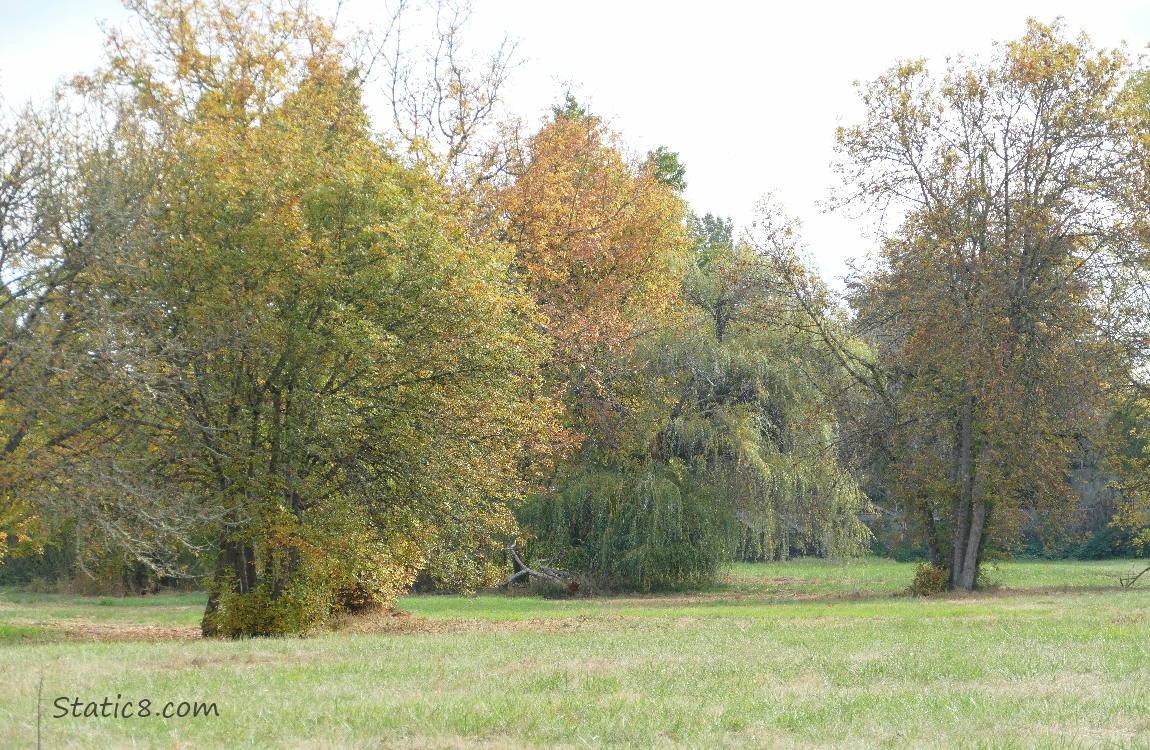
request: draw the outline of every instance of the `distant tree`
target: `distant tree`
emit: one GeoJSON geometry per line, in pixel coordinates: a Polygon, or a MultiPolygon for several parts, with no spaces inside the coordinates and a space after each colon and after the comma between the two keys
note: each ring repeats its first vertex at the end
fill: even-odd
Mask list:
{"type": "Polygon", "coordinates": [[[676,196],[686,174],[675,153],[653,152],[645,163],[629,169],[605,139],[598,119],[575,111],[557,114],[532,141],[530,166],[503,198],[508,240],[516,246],[521,280],[535,297],[555,349],[546,368],[569,411],[568,426],[583,439],[579,449],[558,466],[548,489],[519,512],[536,553],[624,587],[645,590],[696,585],[712,580],[743,540],[754,556],[785,556],[791,548],[826,554],[856,552],[867,535],[857,516],[865,501],[835,460],[829,412],[813,401],[779,321],[772,319],[773,293],[767,267],[748,246],[735,246],[731,222],[711,216],[687,218],[676,196]],[[744,541],[741,528],[754,530],[744,541]]]}
{"type": "Polygon", "coordinates": [[[91,110],[64,92],[40,111],[25,110],[0,129],[0,270],[4,281],[0,306],[0,510],[4,530],[17,539],[44,541],[44,536],[66,523],[84,540],[76,563],[84,570],[90,550],[126,548],[156,570],[174,574],[171,561],[181,546],[196,545],[196,529],[213,517],[194,505],[109,498],[99,489],[114,481],[108,472],[117,465],[130,473],[126,459],[109,446],[130,440],[140,398],[124,369],[131,348],[114,336],[123,320],[106,285],[111,273],[136,259],[133,251],[150,230],[145,207],[163,169],[162,132],[145,133],[142,121],[118,100],[94,102],[91,110]]]}
{"type": "Polygon", "coordinates": [[[644,333],[654,329],[673,302],[678,281],[676,274],[686,248],[682,201],[643,164],[628,164],[615,144],[615,137],[596,116],[562,114],[544,124],[527,142],[525,166],[517,179],[500,194],[497,204],[504,219],[503,236],[514,248],[517,280],[537,304],[541,326],[553,345],[545,372],[568,411],[571,430],[614,449],[626,441],[626,415],[633,411],[628,403],[635,343],[644,333]]]}
{"type": "Polygon", "coordinates": [[[525,167],[499,200],[507,240],[515,247],[517,279],[536,301],[541,327],[553,345],[543,373],[566,410],[565,423],[575,449],[552,472],[545,488],[519,513],[534,554],[556,558],[563,565],[613,581],[613,585],[646,590],[691,585],[711,580],[728,556],[733,527],[711,491],[683,468],[651,460],[650,441],[663,409],[664,394],[646,387],[644,367],[645,342],[679,320],[677,293],[688,244],[682,202],[651,161],[630,164],[623,158],[615,135],[568,94],[567,100],[527,143],[525,167]]]}
{"type": "MultiPolygon", "coordinates": [[[[822,359],[811,335],[801,329],[784,293],[771,258],[750,243],[734,241],[732,222],[709,215],[693,220],[693,247],[682,290],[691,314],[689,328],[661,338],[648,355],[672,394],[674,405],[654,443],[663,460],[681,460],[720,495],[750,533],[743,554],[756,558],[787,557],[792,550],[826,556],[861,552],[870,536],[858,517],[868,506],[855,481],[839,462],[833,405],[826,397],[842,374],[822,359]]],[[[805,269],[795,266],[793,273],[806,274],[805,269]]]]}
{"type": "Polygon", "coordinates": [[[551,105],[552,115],[555,120],[567,119],[568,120],[583,120],[590,116],[588,110],[579,102],[572,92],[567,92],[564,97],[564,101],[560,104],[551,105]]]}

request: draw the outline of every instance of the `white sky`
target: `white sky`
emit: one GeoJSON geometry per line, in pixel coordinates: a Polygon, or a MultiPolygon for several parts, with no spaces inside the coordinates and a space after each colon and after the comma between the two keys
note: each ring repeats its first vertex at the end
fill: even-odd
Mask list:
{"type": "MultiPolygon", "coordinates": [[[[476,9],[466,41],[476,51],[492,49],[503,35],[519,40],[520,65],[506,94],[511,111],[537,122],[569,85],[593,112],[606,118],[636,153],[664,145],[677,152],[687,167],[687,197],[698,214],[709,211],[734,217],[737,224],[749,222],[760,195],[772,190],[788,212],[802,220],[805,242],[827,278],[833,281],[846,272],[846,260],[869,251],[862,223],[817,209],[837,180],[831,170],[834,130],[839,122],[852,123],[861,115],[853,81],[874,79],[898,59],[926,57],[940,70],[947,54],[986,52],[992,41],[1019,38],[1030,14],[1046,22],[1062,15],[1071,33],[1086,31],[1098,45],[1114,46],[1125,40],[1132,55],[1142,54],[1150,41],[1150,4],[1117,0],[991,0],[944,3],[881,1],[775,3],[723,0],[682,4],[624,0],[586,0],[565,4],[544,0],[475,0],[476,9]]],[[[116,0],[0,0],[0,93],[10,105],[44,96],[56,78],[91,69],[99,58],[102,37],[96,19],[120,23],[127,15],[116,0]]],[[[344,14],[358,23],[383,14],[379,0],[350,0],[344,14]]]]}

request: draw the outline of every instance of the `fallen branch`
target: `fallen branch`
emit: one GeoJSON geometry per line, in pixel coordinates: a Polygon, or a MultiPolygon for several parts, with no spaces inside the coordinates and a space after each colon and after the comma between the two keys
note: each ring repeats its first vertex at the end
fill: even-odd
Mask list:
{"type": "Polygon", "coordinates": [[[505,588],[523,577],[535,576],[543,579],[550,580],[563,586],[573,593],[578,590],[578,584],[569,572],[552,568],[547,565],[547,561],[540,561],[538,570],[532,569],[525,564],[519,555],[514,545],[505,548],[511,555],[517,566],[518,570],[505,581],[500,587],[505,588]]]}
{"type": "Polygon", "coordinates": [[[1123,588],[1130,588],[1141,576],[1150,571],[1150,566],[1135,574],[1132,573],[1119,576],[1119,581],[1123,588]]]}

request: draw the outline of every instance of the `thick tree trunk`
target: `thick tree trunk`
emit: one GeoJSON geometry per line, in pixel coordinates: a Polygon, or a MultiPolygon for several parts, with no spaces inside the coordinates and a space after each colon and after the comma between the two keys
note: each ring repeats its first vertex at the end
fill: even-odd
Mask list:
{"type": "MultiPolygon", "coordinates": [[[[949,553],[950,583],[952,588],[960,587],[969,532],[973,490],[973,396],[967,395],[964,402],[956,447],[955,466],[957,475],[958,490],[952,502],[949,553]]],[[[969,388],[964,384],[963,392],[967,392],[969,388]]]]}
{"type": "Polygon", "coordinates": [[[988,468],[988,463],[991,459],[988,445],[983,445],[980,451],[972,493],[974,504],[972,511],[962,574],[961,587],[970,592],[976,587],[988,519],[989,507],[986,501],[985,487],[988,468]]]}
{"type": "Polygon", "coordinates": [[[973,590],[977,580],[977,571],[986,516],[986,504],[981,497],[975,503],[971,514],[970,525],[960,578],[957,585],[968,592],[973,590]]]}
{"type": "Polygon", "coordinates": [[[971,450],[963,455],[960,462],[961,468],[959,495],[956,499],[950,535],[950,587],[971,591],[975,588],[987,521],[988,509],[984,490],[989,452],[987,447],[983,446],[976,461],[973,455],[973,445],[971,450]]]}
{"type": "MultiPolygon", "coordinates": [[[[976,459],[973,424],[974,410],[974,397],[969,394],[969,388],[964,384],[963,390],[966,395],[958,431],[954,461],[955,480],[958,487],[952,503],[948,561],[951,587],[972,591],[976,584],[988,512],[984,489],[990,456],[988,447],[983,444],[976,459]]],[[[928,519],[928,530],[933,527],[928,519]]]]}
{"type": "Polygon", "coordinates": [[[201,624],[202,634],[206,637],[214,637],[220,634],[215,618],[218,611],[220,594],[226,589],[238,594],[247,594],[256,588],[257,580],[254,547],[249,543],[240,541],[229,535],[221,541],[216,569],[206,609],[201,624]]]}

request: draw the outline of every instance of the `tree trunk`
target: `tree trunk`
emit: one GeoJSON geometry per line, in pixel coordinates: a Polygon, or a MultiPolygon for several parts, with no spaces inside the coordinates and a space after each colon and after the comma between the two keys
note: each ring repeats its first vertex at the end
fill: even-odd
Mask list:
{"type": "MultiPolygon", "coordinates": [[[[527,567],[521,561],[517,554],[511,554],[513,570],[512,578],[515,578],[526,571],[527,567]]],[[[529,578],[527,575],[523,575],[523,584],[529,583],[529,578]]]]}
{"type": "MultiPolygon", "coordinates": [[[[962,585],[962,575],[969,532],[973,489],[973,396],[967,395],[964,401],[957,445],[955,465],[959,487],[952,503],[952,512],[949,551],[950,585],[954,589],[962,585]]],[[[968,387],[964,384],[963,391],[968,393],[968,387]]]]}
{"type": "Polygon", "coordinates": [[[272,582],[271,599],[274,601],[279,599],[288,589],[299,568],[301,560],[301,554],[299,548],[293,544],[284,549],[277,555],[274,578],[272,582]]]}
{"type": "Polygon", "coordinates": [[[974,508],[971,521],[971,530],[966,553],[966,566],[964,570],[963,588],[970,592],[977,584],[979,571],[981,567],[983,547],[986,539],[985,531],[988,525],[991,508],[986,499],[985,487],[988,468],[991,457],[989,447],[984,444],[980,452],[978,468],[976,475],[974,492],[977,503],[974,508]]]}
{"type": "Polygon", "coordinates": [[[986,502],[980,497],[974,505],[970,521],[970,526],[960,579],[957,585],[967,591],[972,591],[976,585],[979,556],[986,517],[986,502]]]}
{"type": "Polygon", "coordinates": [[[248,594],[257,586],[257,581],[254,548],[252,544],[227,535],[221,542],[215,574],[206,609],[201,624],[202,636],[209,637],[221,636],[215,616],[218,612],[220,594],[226,589],[230,589],[233,594],[248,594]]]}
{"type": "Polygon", "coordinates": [[[969,453],[963,457],[962,511],[956,519],[958,527],[952,527],[951,534],[952,554],[950,576],[951,587],[971,591],[975,588],[986,526],[988,509],[985,497],[985,483],[990,452],[985,444],[980,451],[975,470],[973,456],[969,453]]]}
{"type": "Polygon", "coordinates": [[[942,558],[938,543],[937,532],[933,515],[933,510],[928,507],[923,507],[924,525],[929,557],[932,566],[937,568],[942,567],[942,558]]]}

